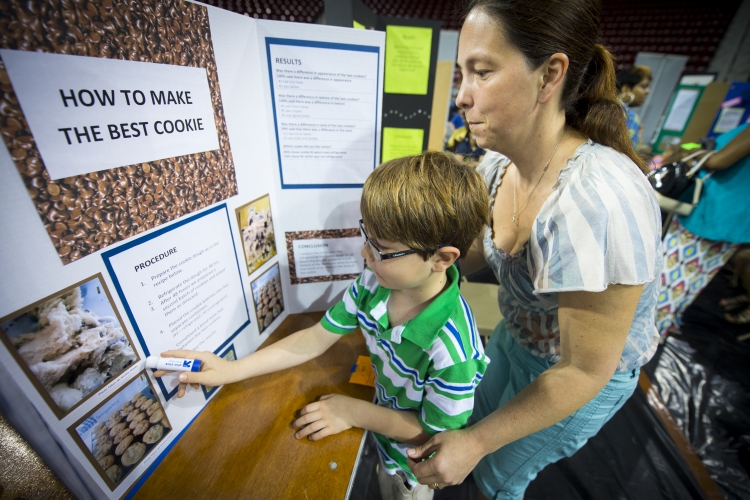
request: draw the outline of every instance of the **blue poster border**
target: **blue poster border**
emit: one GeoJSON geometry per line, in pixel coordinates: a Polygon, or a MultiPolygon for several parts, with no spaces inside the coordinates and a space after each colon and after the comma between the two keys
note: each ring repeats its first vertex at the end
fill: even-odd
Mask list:
{"type": "MultiPolygon", "coordinates": [[[[245,305],[247,316],[247,320],[213,352],[216,354],[229,345],[240,332],[251,324],[244,283],[242,277],[228,209],[225,202],[168,226],[160,228],[154,232],[128,242],[116,248],[103,252],[102,257],[106,268],[133,328],[135,334],[146,356],[151,354],[127,300],[111,263],[111,258],[134,247],[147,242],[166,233],[223,209],[227,217],[227,222],[239,278],[243,295],[243,301],[245,305]]],[[[176,395],[178,389],[176,387],[171,393],[166,387],[160,378],[155,378],[157,383],[167,401],[176,395]]]]}
{"type": "Polygon", "coordinates": [[[374,46],[349,44],[280,38],[265,37],[269,80],[271,93],[272,109],[274,121],[274,129],[276,137],[277,153],[282,189],[314,189],[337,188],[362,188],[364,183],[358,184],[286,184],[284,179],[277,118],[276,114],[275,97],[270,51],[271,45],[281,45],[318,48],[376,53],[378,58],[377,63],[378,69],[376,83],[375,118],[373,156],[373,171],[377,166],[377,156],[378,152],[377,143],[379,114],[378,116],[379,95],[378,91],[380,83],[380,47],[374,46]]]}

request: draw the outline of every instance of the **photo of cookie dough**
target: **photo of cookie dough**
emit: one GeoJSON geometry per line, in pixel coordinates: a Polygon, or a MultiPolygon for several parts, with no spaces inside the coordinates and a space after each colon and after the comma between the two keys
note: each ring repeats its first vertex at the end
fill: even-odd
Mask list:
{"type": "Polygon", "coordinates": [[[106,483],[114,490],[130,473],[171,431],[172,427],[161,404],[156,397],[145,373],[141,372],[138,376],[68,430],[79,444],[106,483]],[[150,417],[144,409],[152,411],[150,417]],[[129,409],[129,413],[123,413],[129,409]]]}
{"type": "MultiPolygon", "coordinates": [[[[26,368],[27,374],[38,382],[55,412],[61,417],[137,360],[137,356],[114,308],[101,276],[97,275],[85,282],[3,319],[0,328],[5,344],[18,354],[19,362],[26,368]]],[[[119,417],[122,404],[112,410],[112,418],[119,417]]]]}
{"type": "Polygon", "coordinates": [[[284,304],[282,292],[279,267],[277,263],[250,284],[255,304],[256,315],[258,323],[259,333],[261,333],[271,325],[274,319],[278,317],[284,309],[284,304]]]}
{"type": "Polygon", "coordinates": [[[273,224],[270,207],[270,197],[266,195],[258,199],[236,209],[237,216],[248,273],[252,273],[277,254],[273,224]]]}

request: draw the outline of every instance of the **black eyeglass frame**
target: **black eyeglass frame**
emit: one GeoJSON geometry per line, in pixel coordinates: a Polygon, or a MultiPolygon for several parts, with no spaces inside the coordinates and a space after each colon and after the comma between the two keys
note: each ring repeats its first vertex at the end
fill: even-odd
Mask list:
{"type": "Polygon", "coordinates": [[[437,250],[445,245],[443,245],[430,249],[412,249],[389,253],[382,253],[380,249],[371,241],[364,228],[363,219],[359,219],[359,225],[362,236],[365,238],[365,244],[369,244],[377,261],[382,261],[418,253],[423,253],[437,250]]]}

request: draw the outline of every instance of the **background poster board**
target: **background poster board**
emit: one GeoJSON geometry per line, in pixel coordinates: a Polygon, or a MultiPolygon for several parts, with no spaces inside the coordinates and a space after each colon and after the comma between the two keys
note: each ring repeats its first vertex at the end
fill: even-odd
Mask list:
{"type": "MultiPolygon", "coordinates": [[[[134,306],[154,299],[126,284],[126,274],[148,270],[148,284],[186,278],[196,286],[204,267],[217,270],[204,287],[225,279],[218,291],[227,290],[226,323],[211,336],[211,314],[198,309],[196,334],[210,336],[203,345],[222,356],[237,359],[254,351],[289,313],[325,309],[339,299],[348,281],[291,284],[287,252],[267,252],[251,266],[246,262],[238,210],[264,197],[273,217],[273,247],[284,248],[286,232],[338,230],[357,227],[360,187],[337,188],[293,190],[282,189],[265,41],[267,37],[320,43],[365,46],[378,56],[375,93],[382,104],[384,34],[378,32],[256,20],[212,7],[175,0],[157,0],[148,13],[137,2],[128,7],[126,24],[120,7],[91,3],[73,19],[64,9],[77,8],[70,3],[40,16],[41,0],[24,3],[12,0],[9,12],[19,13],[22,30],[0,34],[0,49],[84,58],[84,66],[94,67],[103,62],[161,64],[175,70],[201,70],[205,81],[204,106],[209,102],[217,141],[192,144],[200,151],[168,150],[138,162],[125,154],[108,158],[120,166],[73,164],[76,174],[58,179],[46,167],[55,160],[40,141],[28,98],[15,92],[16,81],[23,82],[24,68],[0,66],[0,120],[5,148],[0,148],[0,219],[7,238],[0,239],[0,264],[4,279],[0,289],[0,316],[3,326],[0,367],[5,382],[0,389],[0,408],[14,427],[28,440],[78,499],[130,497],[219,388],[191,389],[183,399],[168,398],[171,386],[161,387],[143,365],[144,357],[169,345],[158,341],[162,324],[134,306]],[[65,297],[71,305],[60,318],[81,314],[75,306],[97,287],[106,298],[89,327],[120,329],[118,341],[101,346],[102,359],[110,356],[116,369],[104,370],[90,362],[71,381],[91,367],[89,392],[81,397],[63,411],[14,345],[15,325],[38,322],[40,306],[65,297]],[[117,38],[139,25],[157,33],[156,20],[166,19],[183,30],[162,47],[152,40],[131,52],[117,38]],[[159,405],[163,420],[151,422],[143,434],[135,435],[126,418],[144,413],[132,400],[136,395],[159,405]],[[262,284],[265,275],[273,277],[276,303],[270,306],[271,322],[258,315],[252,284],[262,284]],[[114,30],[89,43],[52,43],[59,31],[89,40],[101,22],[111,22],[114,30]],[[191,257],[202,250],[207,262],[190,271],[169,259],[180,254],[188,239],[191,257]],[[40,36],[24,44],[25,20],[39,19],[40,36]],[[124,425],[114,437],[101,430],[109,424],[124,425]],[[127,343],[133,352],[114,362],[127,343]],[[211,249],[221,249],[222,258],[208,259],[211,249]],[[110,454],[125,440],[123,454],[110,454]],[[199,224],[210,220],[210,231],[199,224]]],[[[158,78],[131,83],[139,88],[119,87],[115,75],[101,72],[84,93],[71,82],[48,101],[59,107],[55,115],[68,120],[77,100],[82,122],[71,123],[68,133],[56,131],[66,147],[96,147],[119,140],[137,144],[146,135],[180,129],[194,116],[166,113],[171,109],[191,109],[179,80],[158,78]],[[137,119],[128,117],[126,96],[159,114],[137,119]],[[164,92],[164,105],[151,102],[151,89],[157,98],[164,92]]],[[[374,122],[373,167],[379,160],[380,123],[374,122]]],[[[222,296],[211,289],[206,306],[222,296]]],[[[61,73],[79,66],[62,64],[61,73]]],[[[201,92],[190,90],[192,103],[201,92]]],[[[191,294],[178,300],[198,300],[191,294]]]]}

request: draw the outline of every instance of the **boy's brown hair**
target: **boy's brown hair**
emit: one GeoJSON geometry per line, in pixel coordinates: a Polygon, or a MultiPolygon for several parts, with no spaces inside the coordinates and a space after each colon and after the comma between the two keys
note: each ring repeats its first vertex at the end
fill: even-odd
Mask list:
{"type": "MultiPolygon", "coordinates": [[[[419,155],[394,159],[375,169],[365,182],[360,207],[366,230],[370,237],[401,243],[415,249],[435,249],[441,245],[456,247],[464,257],[473,242],[487,223],[489,215],[488,190],[482,178],[474,167],[461,163],[453,154],[440,152],[425,152],[419,155]]],[[[433,251],[421,253],[424,261],[433,255],[433,251]]]]}

